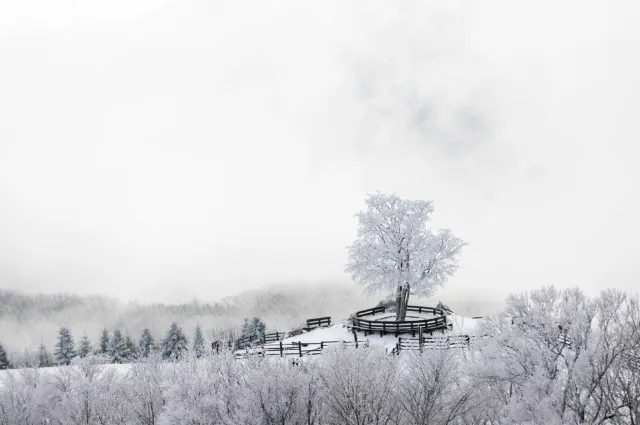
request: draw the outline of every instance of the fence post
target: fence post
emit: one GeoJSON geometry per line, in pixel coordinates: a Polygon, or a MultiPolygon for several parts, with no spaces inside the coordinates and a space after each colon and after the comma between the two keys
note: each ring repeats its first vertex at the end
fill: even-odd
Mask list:
{"type": "Polygon", "coordinates": [[[322,351],[324,347],[324,341],[321,341],[320,346],[320,350],[322,351]]]}
{"type": "Polygon", "coordinates": [[[352,332],[354,336],[355,346],[355,348],[358,348],[358,342],[357,333],[355,329],[352,329],[352,332]]]}
{"type": "Polygon", "coordinates": [[[299,356],[302,357],[302,345],[300,344],[303,344],[299,341],[298,340],[299,348],[298,346],[299,350],[299,356]]]}
{"type": "Polygon", "coordinates": [[[283,345],[281,340],[279,343],[280,353],[281,358],[283,355],[283,345]]]}
{"type": "Polygon", "coordinates": [[[424,333],[423,335],[424,327],[422,326],[420,326],[418,332],[419,344],[419,348],[421,352],[423,351],[424,339],[424,333]]]}

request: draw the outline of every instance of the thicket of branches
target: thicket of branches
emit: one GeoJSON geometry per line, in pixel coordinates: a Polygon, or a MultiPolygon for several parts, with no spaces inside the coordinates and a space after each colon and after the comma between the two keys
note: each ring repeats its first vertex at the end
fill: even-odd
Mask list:
{"type": "Polygon", "coordinates": [[[467,349],[402,353],[392,357],[382,349],[326,350],[322,355],[294,366],[288,358],[254,358],[236,360],[230,352],[199,357],[187,351],[179,358],[164,359],[158,352],[129,365],[102,365],[97,357],[75,358],[71,366],[52,369],[32,368],[2,372],[0,387],[0,423],[11,424],[303,424],[369,425],[374,424],[637,424],[640,406],[640,378],[638,356],[640,352],[640,312],[637,300],[619,292],[609,291],[592,300],[577,290],[557,291],[551,287],[509,298],[504,312],[484,323],[483,330],[489,337],[477,346],[467,349]]]}

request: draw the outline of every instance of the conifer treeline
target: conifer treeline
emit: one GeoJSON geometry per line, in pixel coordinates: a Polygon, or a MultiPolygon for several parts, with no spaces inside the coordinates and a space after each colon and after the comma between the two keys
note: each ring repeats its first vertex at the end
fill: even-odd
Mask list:
{"type": "MultiPolygon", "coordinates": [[[[104,328],[101,334],[97,345],[93,345],[89,337],[85,333],[77,344],[74,339],[71,331],[68,327],[61,327],[58,332],[57,342],[52,353],[47,348],[45,344],[41,342],[38,350],[36,362],[39,367],[46,367],[58,365],[69,365],[74,357],[84,358],[90,355],[102,356],[106,362],[115,363],[125,363],[147,357],[155,352],[159,352],[166,359],[176,358],[186,351],[191,350],[199,357],[205,353],[205,344],[201,326],[197,325],[194,334],[192,346],[182,328],[174,321],[167,331],[164,339],[156,341],[149,328],[145,328],[137,340],[117,328],[111,330],[104,328]]],[[[12,366],[1,343],[0,346],[0,369],[10,369],[12,366]]]]}
{"type": "MultiPolygon", "coordinates": [[[[76,342],[69,327],[63,326],[59,328],[57,341],[51,353],[42,340],[37,352],[33,357],[25,350],[26,362],[18,361],[13,365],[4,347],[0,343],[0,369],[9,369],[23,365],[36,365],[40,367],[47,367],[59,365],[69,365],[75,357],[85,358],[90,355],[103,357],[105,363],[128,363],[139,359],[148,357],[152,354],[158,352],[165,359],[174,359],[180,356],[184,351],[192,351],[198,358],[206,353],[206,346],[201,326],[197,325],[191,342],[177,322],[173,321],[162,339],[156,340],[148,327],[143,330],[138,338],[132,337],[117,327],[110,330],[104,327],[96,344],[85,334],[76,342]]],[[[239,333],[231,328],[221,331],[219,337],[225,340],[233,341],[238,337],[254,335],[264,336],[266,329],[266,325],[259,317],[245,318],[239,333]]]]}

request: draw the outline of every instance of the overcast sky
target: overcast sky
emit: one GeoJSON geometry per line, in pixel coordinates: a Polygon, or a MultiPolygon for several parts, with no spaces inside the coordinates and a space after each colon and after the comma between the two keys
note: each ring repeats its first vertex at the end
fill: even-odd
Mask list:
{"type": "Polygon", "coordinates": [[[637,289],[640,281],[640,202],[638,198],[640,139],[640,15],[637,1],[484,1],[234,0],[0,0],[0,287],[30,291],[100,293],[127,299],[175,302],[194,298],[213,299],[269,284],[287,282],[352,284],[343,269],[364,197],[375,190],[435,201],[434,225],[448,227],[469,243],[461,258],[461,268],[442,293],[466,298],[496,296],[546,285],[581,286],[590,294],[609,287],[637,289]]]}

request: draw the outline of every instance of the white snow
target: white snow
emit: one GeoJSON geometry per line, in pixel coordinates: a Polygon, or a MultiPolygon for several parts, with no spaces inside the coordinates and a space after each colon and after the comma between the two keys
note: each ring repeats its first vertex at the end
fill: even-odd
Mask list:
{"type": "MultiPolygon", "coordinates": [[[[283,344],[287,344],[300,342],[305,343],[316,343],[332,341],[337,341],[354,342],[354,336],[352,331],[347,328],[346,319],[332,326],[318,328],[300,335],[289,337],[283,340],[283,344]]],[[[476,329],[479,319],[474,319],[467,317],[452,314],[447,316],[448,323],[453,325],[451,330],[446,330],[443,336],[452,335],[475,335],[476,329]]],[[[363,332],[357,332],[358,341],[361,343],[368,340],[370,346],[381,347],[390,350],[396,346],[398,339],[394,334],[387,334],[381,337],[378,333],[370,334],[365,337],[363,332]]],[[[383,313],[365,317],[369,320],[383,320],[391,316],[387,313],[383,313]]],[[[418,318],[432,318],[437,316],[424,313],[411,313],[418,318]]],[[[280,344],[277,342],[264,345],[270,347],[276,347],[280,344]]],[[[399,337],[409,337],[412,335],[404,334],[399,337]]],[[[433,336],[441,334],[437,333],[433,336]]]]}

